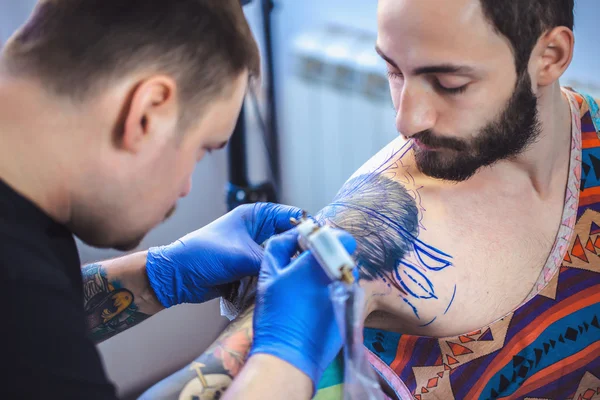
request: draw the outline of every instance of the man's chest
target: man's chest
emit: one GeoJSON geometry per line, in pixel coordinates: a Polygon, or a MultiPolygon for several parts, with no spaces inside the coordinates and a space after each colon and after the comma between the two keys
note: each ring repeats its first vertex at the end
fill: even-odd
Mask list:
{"type": "Polygon", "coordinates": [[[488,196],[484,194],[474,200],[455,201],[449,196],[442,203],[427,202],[427,197],[423,198],[425,212],[421,220],[422,228],[414,245],[398,264],[396,279],[400,284],[393,288],[379,286],[378,308],[394,318],[376,318],[369,321],[370,326],[394,324],[385,328],[423,336],[449,336],[476,330],[504,316],[519,306],[531,292],[553,249],[563,213],[564,199],[558,196],[550,201],[536,203],[531,200],[507,199],[500,196],[488,196]]]}

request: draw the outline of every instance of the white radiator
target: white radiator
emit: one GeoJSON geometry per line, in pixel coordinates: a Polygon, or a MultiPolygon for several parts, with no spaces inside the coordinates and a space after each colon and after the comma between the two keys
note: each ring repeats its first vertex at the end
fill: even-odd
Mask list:
{"type": "Polygon", "coordinates": [[[296,38],[292,55],[295,59],[294,73],[284,81],[281,120],[280,143],[282,166],[282,201],[304,208],[313,214],[329,203],[351,174],[379,150],[396,137],[395,124],[395,113],[392,106],[384,63],[374,51],[375,35],[335,26],[328,26],[319,31],[305,33],[296,38]]]}

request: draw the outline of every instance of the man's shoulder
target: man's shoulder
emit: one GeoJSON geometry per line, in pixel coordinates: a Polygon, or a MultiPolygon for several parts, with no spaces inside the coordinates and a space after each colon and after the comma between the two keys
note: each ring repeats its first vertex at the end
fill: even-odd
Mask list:
{"type": "Polygon", "coordinates": [[[585,103],[582,107],[583,114],[586,119],[588,114],[591,120],[591,124],[595,130],[598,135],[600,135],[600,99],[594,95],[583,93],[580,94],[584,99],[584,103],[585,103]]]}
{"type": "Polygon", "coordinates": [[[424,188],[432,185],[432,179],[421,173],[417,167],[411,142],[398,137],[379,151],[356,171],[346,182],[338,194],[338,198],[351,194],[355,194],[363,200],[371,195],[383,200],[384,196],[388,201],[400,202],[400,204],[411,203],[420,199],[420,191],[424,188]]]}
{"type": "Polygon", "coordinates": [[[589,114],[592,120],[595,130],[600,133],[600,93],[594,93],[580,90],[567,86],[562,89],[573,98],[577,102],[580,109],[581,117],[585,117],[589,114]]]}
{"type": "Polygon", "coordinates": [[[358,176],[364,175],[381,174],[393,171],[399,167],[403,167],[405,169],[413,169],[414,159],[412,156],[412,148],[411,143],[399,137],[393,140],[380,150],[366,162],[351,176],[350,180],[358,176]]]}
{"type": "Polygon", "coordinates": [[[0,271],[5,279],[45,282],[58,282],[67,274],[71,280],[76,279],[79,273],[80,265],[77,249],[73,236],[65,226],[53,220],[34,204],[18,194],[0,180],[0,271]]]}
{"type": "Polygon", "coordinates": [[[5,379],[0,387],[0,398],[42,398],[50,393],[55,397],[65,399],[116,399],[114,388],[105,375],[99,355],[94,345],[86,336],[84,319],[83,304],[68,280],[63,274],[38,274],[27,279],[24,274],[13,275],[13,280],[3,280],[1,297],[3,304],[7,304],[8,312],[3,320],[8,328],[6,332],[8,345],[4,352],[4,359],[10,368],[0,368],[5,379]]]}
{"type": "Polygon", "coordinates": [[[27,231],[11,225],[0,226],[0,275],[3,281],[3,285],[32,285],[38,287],[46,287],[61,291],[72,292],[77,286],[79,266],[76,247],[65,246],[65,240],[60,240],[56,249],[53,245],[52,240],[43,238],[33,234],[28,236],[27,231]]]}
{"type": "Polygon", "coordinates": [[[0,387],[0,398],[30,398],[43,397],[49,393],[64,399],[116,399],[114,388],[106,378],[95,345],[86,337],[82,296],[81,276],[76,266],[55,255],[61,248],[60,243],[56,250],[52,250],[52,240],[42,244],[17,232],[1,228],[0,233],[0,279],[2,284],[0,297],[9,310],[2,321],[7,325],[8,345],[4,354],[9,370],[0,369],[6,381],[0,387]]]}

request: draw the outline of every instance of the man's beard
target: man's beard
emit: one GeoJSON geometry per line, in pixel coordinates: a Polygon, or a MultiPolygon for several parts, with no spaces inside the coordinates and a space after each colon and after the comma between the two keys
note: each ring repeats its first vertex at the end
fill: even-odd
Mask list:
{"type": "Polygon", "coordinates": [[[518,80],[512,96],[499,118],[486,126],[472,139],[467,140],[450,137],[438,136],[428,130],[412,137],[433,150],[421,149],[413,145],[417,168],[425,175],[439,179],[460,182],[471,178],[480,168],[489,166],[501,160],[513,158],[526,150],[539,136],[541,132],[541,126],[538,116],[537,99],[531,88],[531,81],[528,73],[524,72],[518,80]]]}
{"type": "Polygon", "coordinates": [[[112,246],[115,250],[121,251],[124,252],[131,251],[135,249],[140,246],[141,243],[145,237],[145,235],[144,235],[135,239],[126,241],[127,242],[121,242],[112,246]]]}
{"type": "MultiPolygon", "coordinates": [[[[146,236],[147,232],[137,236],[136,238],[122,241],[112,246],[115,250],[122,251],[130,251],[140,246],[141,243],[146,236]]],[[[176,210],[176,206],[173,206],[167,213],[164,218],[163,222],[169,219],[173,215],[176,210]]]]}

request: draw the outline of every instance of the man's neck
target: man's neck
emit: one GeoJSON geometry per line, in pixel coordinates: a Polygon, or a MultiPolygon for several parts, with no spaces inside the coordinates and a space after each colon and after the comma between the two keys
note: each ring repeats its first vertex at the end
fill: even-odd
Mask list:
{"type": "MultiPolygon", "coordinates": [[[[69,163],[73,149],[61,148],[65,140],[64,133],[59,125],[53,111],[56,107],[50,104],[44,96],[40,96],[40,89],[30,83],[0,75],[0,142],[0,178],[17,192],[34,203],[54,220],[63,223],[68,220],[70,199],[69,192],[69,163]]],[[[57,109],[55,115],[61,115],[57,109]]]]}
{"type": "Polygon", "coordinates": [[[564,184],[562,177],[566,177],[570,158],[572,125],[572,118],[569,100],[558,85],[547,89],[543,96],[540,96],[538,108],[541,125],[541,132],[537,140],[523,153],[514,159],[504,160],[491,167],[480,170],[475,176],[465,183],[477,185],[483,182],[524,182],[531,187],[540,199],[549,198],[556,190],[563,191],[564,187],[558,188],[557,178],[564,184]]]}

